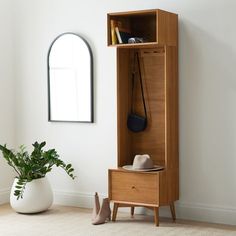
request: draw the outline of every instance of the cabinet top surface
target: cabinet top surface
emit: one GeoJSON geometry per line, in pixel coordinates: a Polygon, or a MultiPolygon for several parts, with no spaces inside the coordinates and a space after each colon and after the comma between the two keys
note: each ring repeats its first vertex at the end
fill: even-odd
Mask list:
{"type": "Polygon", "coordinates": [[[120,12],[116,12],[108,13],[108,15],[112,16],[133,15],[154,15],[158,13],[159,11],[173,14],[177,15],[177,14],[163,10],[159,9],[149,9],[147,10],[142,10],[130,11],[120,12]]]}
{"type": "Polygon", "coordinates": [[[163,171],[164,171],[164,169],[156,171],[148,171],[144,172],[136,171],[132,171],[126,170],[121,167],[116,168],[118,169],[109,169],[109,171],[115,171],[129,173],[145,174],[151,174],[153,175],[158,174],[163,171]]]}

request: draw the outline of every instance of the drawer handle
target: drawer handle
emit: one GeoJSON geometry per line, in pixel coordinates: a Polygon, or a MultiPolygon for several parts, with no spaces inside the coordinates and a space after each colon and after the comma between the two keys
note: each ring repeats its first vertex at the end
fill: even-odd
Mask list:
{"type": "Polygon", "coordinates": [[[135,189],[135,186],[132,186],[132,189],[135,189]]]}

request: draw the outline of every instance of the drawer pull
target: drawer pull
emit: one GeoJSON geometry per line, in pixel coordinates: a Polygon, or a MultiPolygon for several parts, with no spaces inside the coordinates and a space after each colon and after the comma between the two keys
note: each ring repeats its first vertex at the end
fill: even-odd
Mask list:
{"type": "Polygon", "coordinates": [[[132,186],[132,189],[135,189],[135,186],[132,186]]]}

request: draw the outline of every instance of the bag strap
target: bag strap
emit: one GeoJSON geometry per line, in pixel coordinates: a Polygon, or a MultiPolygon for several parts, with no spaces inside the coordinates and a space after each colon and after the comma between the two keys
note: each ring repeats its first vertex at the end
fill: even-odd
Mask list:
{"type": "Polygon", "coordinates": [[[142,99],[143,105],[145,116],[145,118],[147,118],[147,114],[145,101],[143,89],[142,78],[141,70],[140,66],[140,62],[138,52],[136,52],[134,56],[134,64],[132,74],[132,85],[131,100],[132,104],[131,105],[131,112],[134,113],[134,107],[133,109],[134,103],[134,91],[135,79],[135,75],[136,71],[135,70],[135,65],[136,59],[137,57],[138,69],[139,78],[141,89],[142,99]]]}

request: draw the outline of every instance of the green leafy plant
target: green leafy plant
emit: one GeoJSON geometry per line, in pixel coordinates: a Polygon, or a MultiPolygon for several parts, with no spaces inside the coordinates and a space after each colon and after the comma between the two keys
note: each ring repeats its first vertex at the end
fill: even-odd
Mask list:
{"type": "Polygon", "coordinates": [[[5,144],[4,146],[0,145],[0,149],[2,152],[4,158],[10,166],[14,169],[17,174],[18,181],[15,187],[14,195],[18,198],[23,198],[23,194],[26,184],[31,181],[35,179],[43,178],[47,173],[51,171],[53,166],[60,167],[65,170],[68,175],[73,179],[75,178],[73,172],[74,170],[71,164],[66,164],[60,159],[58,154],[55,149],[50,149],[44,152],[43,148],[46,144],[46,142],[40,143],[36,142],[32,144],[34,148],[31,154],[28,153],[25,149],[26,149],[24,145],[20,146],[20,149],[17,153],[13,150],[8,149],[5,144]]]}

